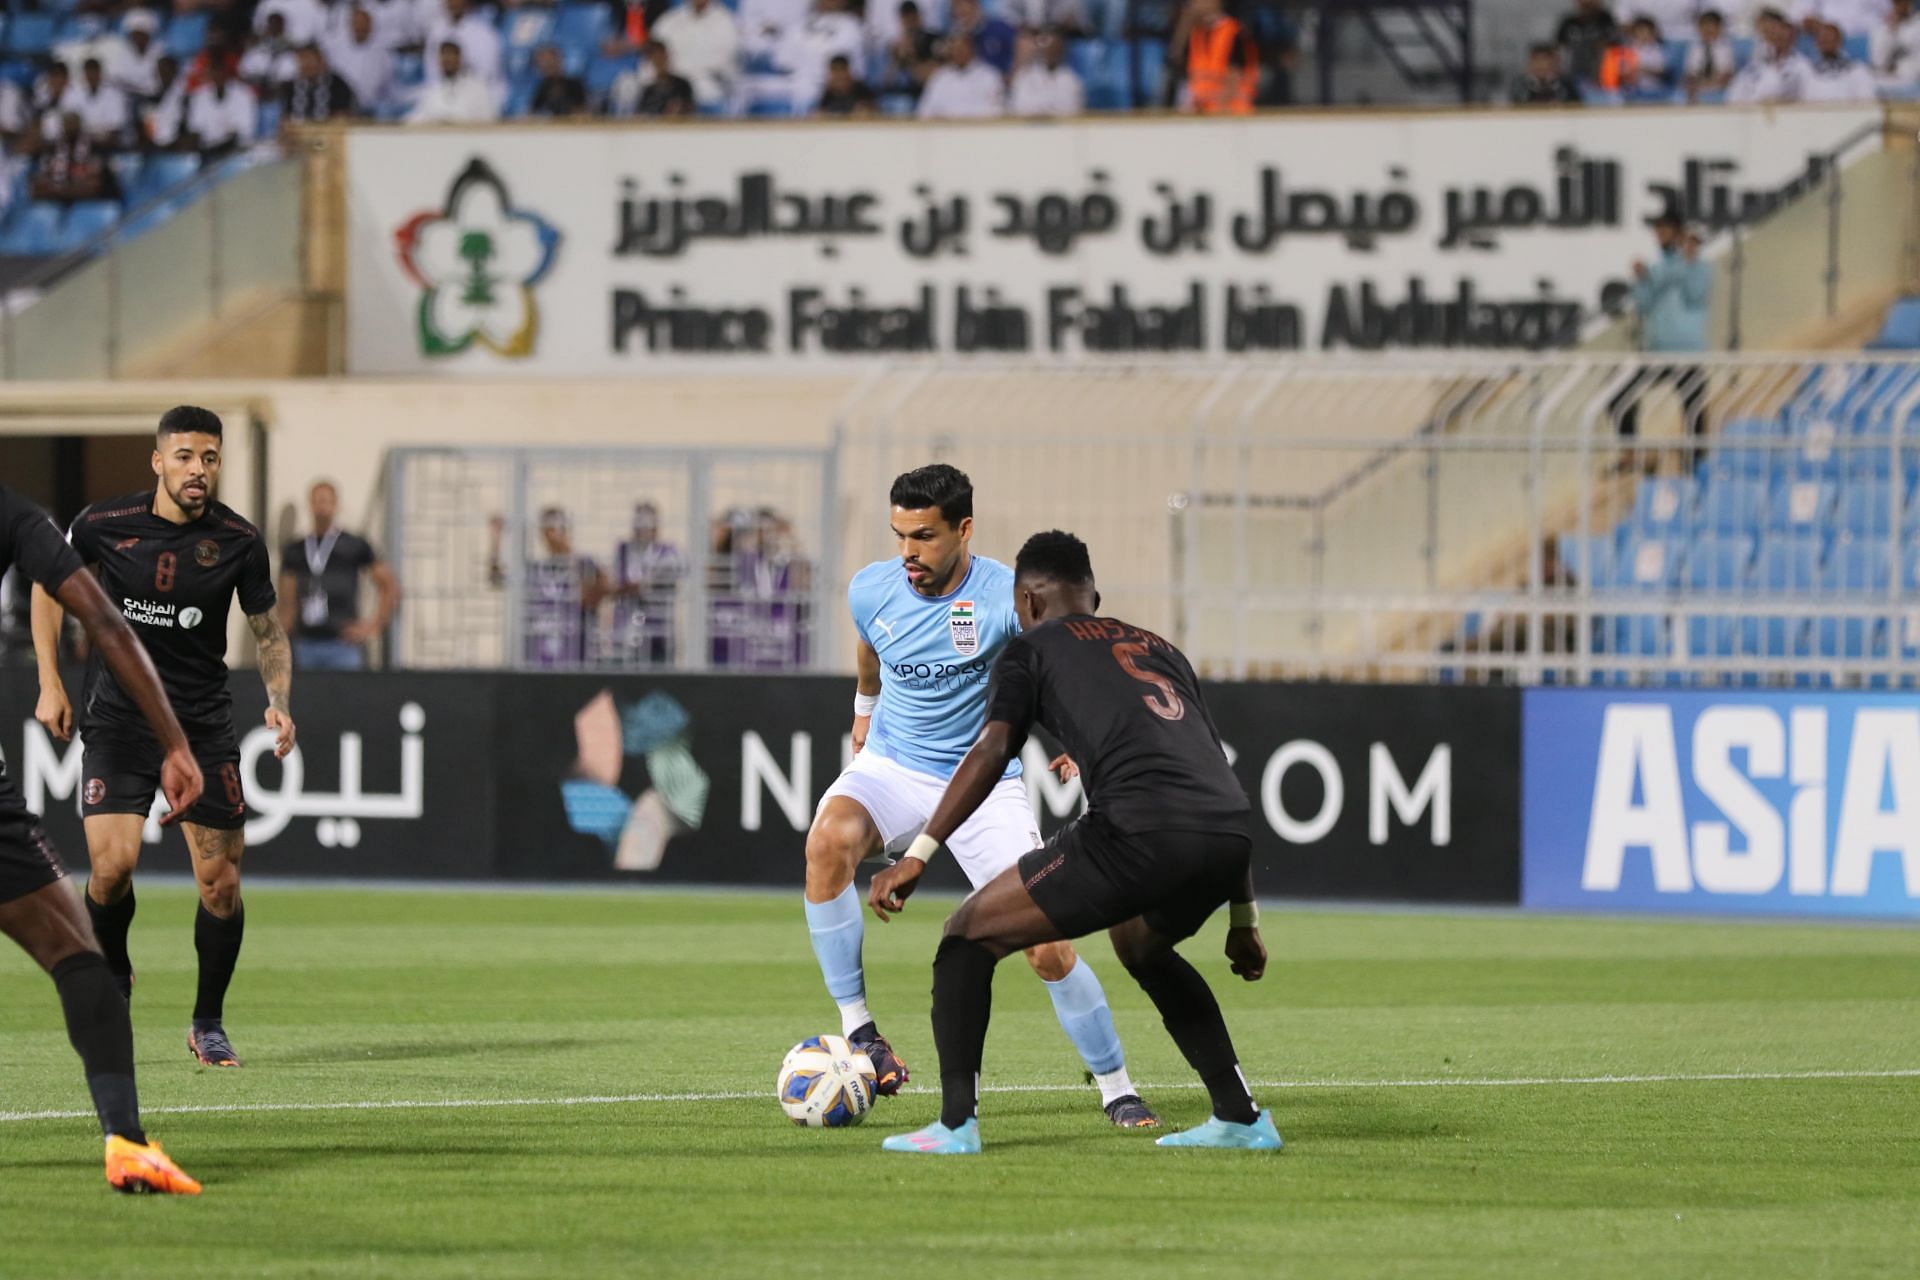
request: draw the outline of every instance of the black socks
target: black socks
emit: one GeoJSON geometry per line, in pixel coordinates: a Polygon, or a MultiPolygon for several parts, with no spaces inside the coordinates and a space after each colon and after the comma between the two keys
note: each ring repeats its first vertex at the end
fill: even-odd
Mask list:
{"type": "Polygon", "coordinates": [[[192,1017],[195,1023],[218,1023],[223,1017],[224,997],[231,981],[244,934],[244,907],[238,908],[230,918],[222,919],[213,915],[202,902],[197,908],[194,932],[196,950],[199,960],[198,992],[192,1017]]]}
{"type": "Polygon", "coordinates": [[[1168,948],[1157,951],[1149,959],[1128,967],[1130,973],[1160,1011],[1165,1028],[1208,1089],[1216,1118],[1234,1123],[1252,1124],[1259,1112],[1246,1087],[1229,1034],[1212,991],[1200,974],[1178,953],[1168,948]]]}
{"type": "Polygon", "coordinates": [[[935,956],[932,1015],[934,1035],[939,1056],[943,1097],[941,1123],[954,1130],[964,1125],[976,1112],[979,1075],[990,1012],[992,980],[997,960],[982,944],[950,935],[942,940],[935,956]]]}
{"type": "Polygon", "coordinates": [[[80,1057],[104,1134],[144,1144],[146,1139],[140,1124],[134,1074],[133,1035],[127,1008],[106,958],[88,950],[68,957],[55,965],[51,973],[63,1007],[70,1041],[80,1057]]]}
{"type": "Polygon", "coordinates": [[[136,908],[134,888],[129,884],[125,893],[118,901],[104,905],[96,902],[89,890],[84,896],[94,934],[124,998],[130,997],[132,982],[132,967],[127,948],[128,933],[136,908]]]}

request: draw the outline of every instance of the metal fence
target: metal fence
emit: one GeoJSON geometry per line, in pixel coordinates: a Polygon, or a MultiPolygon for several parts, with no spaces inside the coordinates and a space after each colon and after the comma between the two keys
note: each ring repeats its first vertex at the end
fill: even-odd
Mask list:
{"type": "Polygon", "coordinates": [[[840,600],[859,566],[897,553],[887,530],[886,488],[898,472],[938,459],[967,469],[976,485],[975,551],[1010,560],[1027,534],[1053,526],[1075,530],[1091,543],[1108,608],[1173,637],[1204,673],[1233,678],[1735,684],[1904,682],[1920,652],[1920,363],[1910,357],[1697,357],[1683,363],[1595,358],[1299,361],[1263,366],[1138,365],[1126,368],[920,367],[876,375],[844,409],[831,451],[398,451],[389,470],[393,534],[410,599],[396,655],[404,665],[850,670],[854,640],[840,600]],[[642,496],[677,549],[616,556],[642,496]],[[565,507],[564,539],[543,530],[543,510],[565,507]],[[597,588],[573,561],[584,554],[603,567],[597,588]]]}
{"type": "Polygon", "coordinates": [[[390,638],[392,663],[402,666],[558,670],[658,670],[795,671],[822,667],[821,620],[837,591],[817,566],[834,563],[833,531],[826,520],[835,487],[831,455],[821,450],[407,449],[391,451],[383,477],[391,555],[406,585],[407,603],[390,638]]]}

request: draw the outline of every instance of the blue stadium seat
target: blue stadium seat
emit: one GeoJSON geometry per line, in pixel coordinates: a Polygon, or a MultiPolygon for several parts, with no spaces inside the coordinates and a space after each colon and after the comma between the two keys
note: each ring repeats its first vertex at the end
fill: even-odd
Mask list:
{"type": "Polygon", "coordinates": [[[571,4],[560,7],[553,38],[564,46],[596,50],[609,32],[611,27],[609,10],[602,4],[571,4]]]}
{"type": "Polygon", "coordinates": [[[1678,535],[1692,526],[1697,486],[1691,477],[1668,477],[1643,481],[1636,494],[1635,507],[1631,517],[1633,527],[1642,532],[1678,535]]]}
{"type": "MultiPolygon", "coordinates": [[[[1753,578],[1755,589],[1770,595],[1808,595],[1818,588],[1822,546],[1817,538],[1784,538],[1771,539],[1761,545],[1753,578]]],[[[1740,652],[1765,657],[1804,656],[1807,652],[1807,619],[1782,616],[1743,617],[1740,623],[1740,652]]]]}
{"type": "Polygon", "coordinates": [[[205,44],[209,18],[206,12],[177,13],[167,25],[164,35],[163,44],[165,51],[185,61],[197,54],[205,44]]]}
{"type": "Polygon", "coordinates": [[[553,40],[556,21],[550,10],[523,8],[504,11],[501,20],[502,47],[506,73],[510,76],[517,75],[531,67],[533,54],[539,46],[553,40]]]}
{"type": "Polygon", "coordinates": [[[1717,472],[1710,472],[1707,484],[1700,498],[1694,527],[1704,531],[1725,535],[1752,534],[1762,527],[1770,487],[1766,479],[1748,478],[1717,472]]]}
{"type": "Polygon", "coordinates": [[[1843,540],[1835,545],[1821,571],[1820,586],[1822,591],[1831,594],[1885,594],[1891,583],[1890,548],[1884,540],[1867,542],[1843,540]]]}
{"type": "Polygon", "coordinates": [[[1893,506],[1892,485],[1888,480],[1855,478],[1841,492],[1839,529],[1859,539],[1886,539],[1893,529],[1893,506]]]}
{"type": "Polygon", "coordinates": [[[10,217],[4,231],[0,231],[0,256],[40,256],[52,252],[52,245],[59,231],[61,212],[59,205],[43,202],[31,202],[10,217]]]}
{"type": "Polygon", "coordinates": [[[18,57],[41,57],[49,53],[55,40],[59,20],[53,13],[17,12],[8,17],[6,29],[6,47],[9,54],[18,57]]]}
{"type": "Polygon", "coordinates": [[[52,253],[70,253],[80,250],[104,234],[116,224],[121,212],[120,205],[113,201],[86,201],[76,203],[69,209],[49,247],[52,253]]]}
{"type": "Polygon", "coordinates": [[[190,153],[160,153],[149,157],[142,167],[136,185],[129,193],[129,202],[132,207],[137,207],[159,197],[198,173],[201,165],[200,156],[190,153]]]}
{"type": "Polygon", "coordinates": [[[1619,563],[1613,584],[1617,589],[1652,594],[1664,593],[1676,589],[1682,580],[1686,559],[1686,543],[1682,540],[1652,537],[1636,539],[1627,546],[1619,563]]]}
{"type": "Polygon", "coordinates": [[[1920,296],[1903,298],[1895,302],[1889,310],[1880,332],[1866,347],[1870,350],[1920,350],[1920,296]]]}
{"type": "Polygon", "coordinates": [[[538,85],[538,74],[529,69],[511,78],[502,109],[502,115],[506,118],[519,118],[527,114],[531,99],[538,85]]]}
{"type": "Polygon", "coordinates": [[[1769,504],[1766,526],[1770,534],[1789,534],[1800,536],[1823,534],[1831,518],[1837,498],[1838,485],[1835,481],[1815,479],[1803,480],[1786,479],[1774,487],[1769,504]]]}
{"type": "Polygon", "coordinates": [[[1615,581],[1616,548],[1612,536],[1601,534],[1582,538],[1575,534],[1564,534],[1558,540],[1559,559],[1563,569],[1571,574],[1575,582],[1582,582],[1597,590],[1611,589],[1615,581]]]}
{"type": "Polygon", "coordinates": [[[589,96],[596,101],[601,101],[608,95],[614,82],[621,74],[638,68],[640,60],[637,54],[612,57],[596,52],[587,64],[584,79],[589,96]]]}
{"type": "Polygon", "coordinates": [[[1722,535],[1708,534],[1696,539],[1686,558],[1686,582],[1691,591],[1708,594],[1726,594],[1740,591],[1748,582],[1753,558],[1754,538],[1749,535],[1722,535]]]}

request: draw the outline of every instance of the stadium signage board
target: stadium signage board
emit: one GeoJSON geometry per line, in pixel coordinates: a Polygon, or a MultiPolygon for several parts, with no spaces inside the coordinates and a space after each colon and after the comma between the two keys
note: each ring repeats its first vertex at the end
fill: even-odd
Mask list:
{"type": "Polygon", "coordinates": [[[1529,691],[1524,704],[1523,902],[1530,907],[1725,914],[1920,917],[1920,697],[1888,694],[1542,691],[1529,691]]]}
{"type": "Polygon", "coordinates": [[[1675,204],[1714,232],[1746,222],[1809,187],[1833,147],[1879,117],[1872,109],[1754,110],[1433,114],[1215,122],[1180,120],[900,125],[354,131],[348,142],[350,371],[361,374],[614,375],[652,367],[841,366],[926,355],[1096,359],[1160,354],[1562,348],[1626,294],[1631,263],[1650,252],[1645,219],[1675,204]]]}

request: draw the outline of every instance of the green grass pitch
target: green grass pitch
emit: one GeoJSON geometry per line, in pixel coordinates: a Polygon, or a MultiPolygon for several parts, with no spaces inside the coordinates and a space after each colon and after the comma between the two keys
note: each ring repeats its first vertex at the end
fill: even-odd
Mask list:
{"type": "MultiPolygon", "coordinates": [[[[986,1084],[983,1111],[986,1153],[968,1161],[882,1154],[879,1139],[935,1115],[928,967],[945,901],[915,901],[902,921],[867,927],[870,1001],[922,1083],[846,1132],[797,1131],[771,1099],[776,1064],[792,1042],[834,1026],[793,895],[467,893],[286,889],[262,881],[248,892],[249,937],[226,1020],[248,1067],[202,1073],[183,1047],[193,972],[189,891],[144,889],[134,933],[140,1080],[152,1131],[207,1188],[199,1200],[115,1197],[103,1184],[92,1120],[30,1115],[87,1108],[51,986],[12,948],[0,962],[0,1275],[462,1276],[805,1275],[1134,1276],[1913,1276],[1920,1256],[1920,936],[1912,929],[1269,910],[1269,977],[1246,986],[1226,973],[1219,922],[1186,948],[1219,992],[1247,1069],[1289,1143],[1281,1155],[1169,1151],[1107,1126],[1036,980],[1015,960],[999,973],[986,1084]]],[[[1173,1125],[1204,1119],[1205,1096],[1103,942],[1086,945],[1114,1006],[1136,1080],[1173,1125]]]]}

